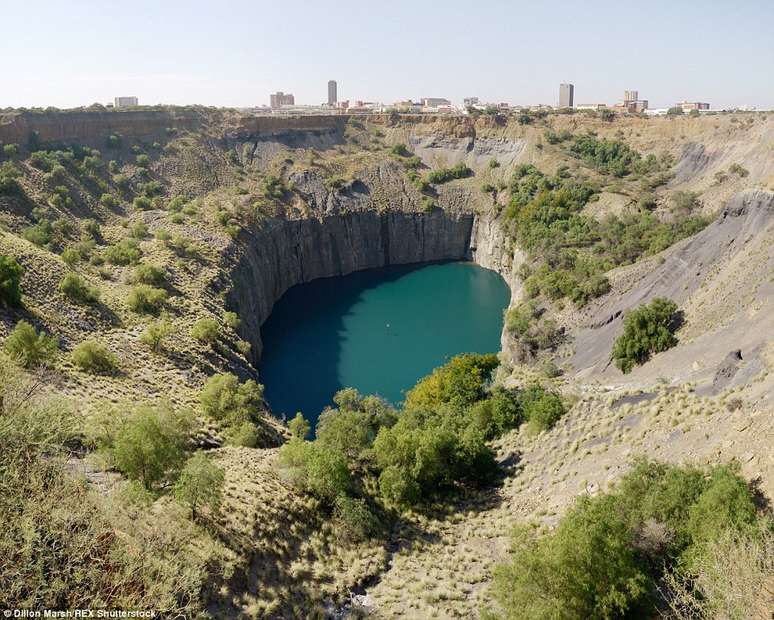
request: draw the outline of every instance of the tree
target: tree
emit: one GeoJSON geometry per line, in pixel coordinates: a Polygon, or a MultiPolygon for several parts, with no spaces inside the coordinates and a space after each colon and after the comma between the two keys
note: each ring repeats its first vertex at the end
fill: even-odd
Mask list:
{"type": "Polygon", "coordinates": [[[294,418],[288,423],[288,427],[293,437],[300,439],[305,439],[308,435],[311,429],[310,423],[306,420],[301,412],[297,412],[294,418]]]}
{"type": "Polygon", "coordinates": [[[614,343],[612,354],[615,365],[625,373],[629,372],[637,365],[645,363],[652,354],[664,351],[676,345],[678,341],[674,334],[676,327],[678,306],[672,301],[665,298],[656,298],[649,304],[644,304],[632,311],[626,313],[624,317],[624,331],[614,343]]]}
{"type": "Polygon", "coordinates": [[[140,481],[150,491],[165,478],[173,476],[185,460],[185,454],[190,434],[190,424],[182,416],[166,408],[142,407],[131,413],[120,425],[110,450],[115,467],[130,478],[140,481]]]}
{"type": "Polygon", "coordinates": [[[224,470],[216,465],[203,452],[199,451],[188,459],[175,486],[175,496],[178,501],[190,509],[192,519],[196,520],[200,507],[206,507],[213,513],[217,512],[222,500],[225,475],[224,470]]]}
{"type": "Polygon", "coordinates": [[[229,425],[234,425],[246,421],[254,421],[257,417],[262,404],[263,394],[263,386],[251,379],[241,384],[236,374],[224,373],[211,376],[206,382],[199,395],[199,400],[205,414],[214,419],[224,421],[229,425]]]}
{"type": "Polygon", "coordinates": [[[22,268],[13,257],[0,254],[0,301],[4,306],[11,307],[20,306],[22,293],[21,284],[22,268]]]}
{"type": "Polygon", "coordinates": [[[467,406],[485,397],[485,388],[490,379],[491,372],[499,365],[496,355],[463,354],[454,357],[445,365],[435,369],[431,374],[418,382],[406,395],[405,407],[434,407],[443,403],[452,403],[458,406],[467,406]]]}
{"type": "Polygon", "coordinates": [[[164,341],[172,334],[173,326],[167,317],[163,317],[149,323],[139,340],[144,344],[148,345],[154,353],[160,352],[164,347],[164,341]]]}
{"type": "Polygon", "coordinates": [[[192,337],[203,344],[213,345],[219,337],[220,333],[220,327],[218,323],[215,319],[209,319],[205,318],[197,321],[194,325],[191,332],[192,337]]]}
{"type": "Polygon", "coordinates": [[[25,368],[30,368],[52,362],[59,350],[57,339],[42,332],[38,334],[34,327],[26,321],[21,320],[5,340],[4,348],[9,355],[25,368]]]}

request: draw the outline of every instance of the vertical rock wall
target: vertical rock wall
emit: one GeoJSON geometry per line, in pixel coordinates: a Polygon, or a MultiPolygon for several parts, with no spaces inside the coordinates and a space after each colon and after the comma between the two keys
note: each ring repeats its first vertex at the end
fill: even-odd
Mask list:
{"type": "Polygon", "coordinates": [[[274,304],[290,287],[319,278],[345,275],[359,270],[382,267],[387,265],[429,262],[441,260],[467,260],[472,258],[471,245],[474,218],[473,214],[450,214],[439,210],[432,213],[378,212],[368,211],[329,216],[319,219],[287,220],[271,220],[259,231],[252,233],[239,244],[240,254],[235,257],[232,273],[233,288],[228,302],[242,317],[241,333],[251,344],[254,365],[259,361],[262,350],[260,327],[268,317],[274,304]]]}

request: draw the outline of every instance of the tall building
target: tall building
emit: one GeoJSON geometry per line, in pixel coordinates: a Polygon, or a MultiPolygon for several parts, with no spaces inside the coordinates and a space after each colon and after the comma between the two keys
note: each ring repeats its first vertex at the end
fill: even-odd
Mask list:
{"type": "Polygon", "coordinates": [[[278,109],[285,105],[295,105],[294,95],[289,93],[283,93],[282,91],[278,91],[275,93],[270,95],[270,107],[273,109],[278,109]]]}
{"type": "Polygon", "coordinates": [[[138,106],[138,98],[133,96],[127,97],[114,97],[114,104],[115,108],[123,108],[135,106],[138,106]]]}
{"type": "Polygon", "coordinates": [[[624,105],[630,103],[637,102],[639,99],[637,90],[624,90],[624,105]]]}
{"type": "Polygon", "coordinates": [[[334,80],[328,80],[328,106],[335,106],[337,102],[337,82],[334,80]]]}
{"type": "Polygon", "coordinates": [[[560,84],[559,97],[559,108],[572,108],[574,105],[574,85],[567,83],[560,84]]]}

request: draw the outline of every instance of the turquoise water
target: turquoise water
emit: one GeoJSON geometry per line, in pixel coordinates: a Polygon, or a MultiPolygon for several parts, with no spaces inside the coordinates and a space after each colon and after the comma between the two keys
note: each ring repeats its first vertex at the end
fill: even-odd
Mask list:
{"type": "Polygon", "coordinates": [[[259,374],[268,402],[276,415],[292,417],[299,410],[314,424],[321,410],[330,403],[334,393],[343,387],[354,387],[364,394],[378,394],[397,406],[417,380],[456,354],[467,352],[498,352],[504,311],[511,295],[504,280],[496,273],[466,262],[452,262],[420,265],[396,266],[359,272],[342,277],[320,279],[291,288],[277,303],[261,330],[264,347],[259,374]]]}

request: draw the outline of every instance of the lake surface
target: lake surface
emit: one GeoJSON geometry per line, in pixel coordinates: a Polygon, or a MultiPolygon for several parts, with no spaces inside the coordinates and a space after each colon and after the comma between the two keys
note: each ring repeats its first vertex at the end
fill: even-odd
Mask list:
{"type": "Polygon", "coordinates": [[[321,279],[293,287],[279,300],[262,328],[263,352],[260,369],[260,380],[265,386],[265,395],[275,415],[293,417],[300,410],[314,425],[323,407],[332,404],[332,395],[343,387],[354,387],[364,394],[378,394],[397,406],[404,398],[404,392],[414,386],[416,381],[456,354],[467,352],[487,353],[499,351],[504,309],[508,306],[510,292],[504,280],[494,272],[466,262],[398,266],[357,272],[347,276],[321,279]]]}

